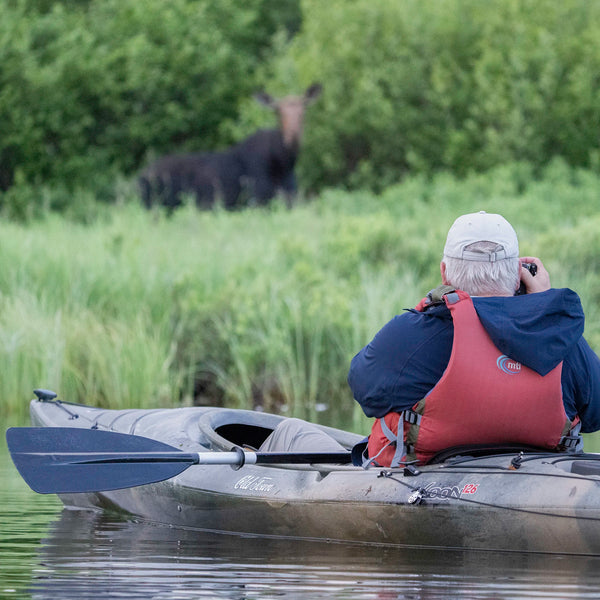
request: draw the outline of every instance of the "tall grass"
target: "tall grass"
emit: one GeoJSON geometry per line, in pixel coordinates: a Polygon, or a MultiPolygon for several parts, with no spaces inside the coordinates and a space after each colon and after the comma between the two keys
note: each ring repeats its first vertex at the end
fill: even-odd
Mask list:
{"type": "Polygon", "coordinates": [[[448,227],[460,213],[482,210],[504,213],[520,235],[522,255],[539,255],[548,267],[554,287],[569,286],[580,293],[587,315],[586,338],[600,352],[600,261],[598,194],[600,177],[592,172],[574,170],[557,161],[536,177],[527,165],[513,164],[462,180],[443,174],[431,179],[415,177],[380,194],[332,190],[289,211],[276,202],[270,209],[248,209],[237,213],[197,211],[187,206],[170,217],[141,210],[136,199],[98,211],[94,223],[80,224],[52,214],[26,225],[0,221],[0,400],[2,419],[11,424],[27,421],[27,402],[36,386],[55,389],[61,398],[110,407],[144,407],[210,403],[275,411],[367,431],[368,422],[352,399],[345,380],[350,359],[390,317],[413,305],[438,282],[440,254],[448,227]]]}

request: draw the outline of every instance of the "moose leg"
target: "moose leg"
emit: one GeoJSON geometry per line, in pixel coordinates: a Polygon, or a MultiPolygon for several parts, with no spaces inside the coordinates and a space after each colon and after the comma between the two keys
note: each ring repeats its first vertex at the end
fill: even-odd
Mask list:
{"type": "Polygon", "coordinates": [[[163,206],[167,209],[169,214],[170,214],[182,204],[181,196],[186,190],[185,185],[180,181],[178,177],[170,178],[167,181],[161,180],[159,186],[159,192],[163,206]]]}
{"type": "Polygon", "coordinates": [[[176,183],[170,179],[166,180],[162,177],[146,177],[144,176],[139,179],[140,190],[143,204],[146,209],[150,210],[157,199],[159,204],[171,211],[180,203],[178,197],[179,189],[176,183]]]}
{"type": "Polygon", "coordinates": [[[197,185],[195,191],[195,195],[196,207],[201,210],[202,209],[209,209],[213,207],[215,199],[215,190],[213,184],[208,183],[204,185],[197,185]]]}
{"type": "Polygon", "coordinates": [[[274,197],[276,188],[274,183],[268,173],[261,173],[255,178],[254,193],[257,204],[264,206],[274,197]]]}
{"type": "Polygon", "coordinates": [[[237,208],[241,191],[241,185],[239,177],[227,177],[222,183],[222,188],[223,204],[225,209],[230,210],[237,208]]]}
{"type": "Polygon", "coordinates": [[[288,208],[291,208],[294,200],[297,193],[297,184],[295,174],[292,170],[283,178],[281,185],[285,195],[286,204],[288,208]]]}

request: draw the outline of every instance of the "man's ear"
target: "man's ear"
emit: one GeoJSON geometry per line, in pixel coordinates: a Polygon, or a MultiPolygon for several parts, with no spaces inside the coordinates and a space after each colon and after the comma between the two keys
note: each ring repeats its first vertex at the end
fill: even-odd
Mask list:
{"type": "Polygon", "coordinates": [[[446,264],[442,261],[441,260],[440,266],[440,270],[442,282],[445,285],[451,285],[447,277],[446,272],[446,264]]]}

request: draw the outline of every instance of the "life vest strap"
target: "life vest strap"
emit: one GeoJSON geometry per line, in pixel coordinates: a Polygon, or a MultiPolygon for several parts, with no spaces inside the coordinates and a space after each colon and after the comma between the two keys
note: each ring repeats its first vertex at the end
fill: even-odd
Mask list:
{"type": "Polygon", "coordinates": [[[404,421],[412,425],[420,425],[421,419],[422,419],[422,415],[412,410],[408,409],[408,410],[403,411],[403,415],[404,421]]]}
{"type": "Polygon", "coordinates": [[[382,452],[391,446],[395,446],[396,450],[390,464],[390,467],[398,467],[405,461],[405,457],[409,454],[414,453],[414,449],[413,445],[406,442],[404,434],[404,422],[408,423],[412,425],[419,425],[423,416],[412,410],[408,409],[399,413],[397,432],[394,432],[389,426],[383,417],[379,419],[382,431],[388,441],[377,453],[376,455],[363,460],[362,466],[366,469],[376,463],[376,459],[380,456],[382,452]]]}
{"type": "Polygon", "coordinates": [[[396,450],[392,459],[390,467],[398,467],[401,461],[406,454],[406,445],[404,439],[404,435],[403,422],[404,412],[400,414],[400,418],[398,422],[397,432],[395,433],[390,429],[385,420],[385,418],[381,419],[381,425],[383,432],[389,441],[386,447],[390,445],[396,445],[396,450]]]}
{"type": "Polygon", "coordinates": [[[583,439],[581,433],[581,422],[577,419],[576,423],[571,429],[568,434],[562,436],[557,446],[557,447],[569,452],[575,453],[583,451],[583,439]]]}
{"type": "Polygon", "coordinates": [[[427,308],[444,303],[443,297],[447,294],[456,291],[454,287],[446,285],[441,285],[431,290],[427,294],[419,303],[415,308],[418,312],[424,312],[427,308]]]}

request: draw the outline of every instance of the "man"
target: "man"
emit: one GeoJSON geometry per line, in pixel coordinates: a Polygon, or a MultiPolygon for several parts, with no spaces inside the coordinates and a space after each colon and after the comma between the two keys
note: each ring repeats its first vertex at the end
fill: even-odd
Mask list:
{"type": "Polygon", "coordinates": [[[434,290],[414,309],[391,319],[353,359],[347,381],[366,415],[376,418],[368,444],[369,460],[383,466],[395,466],[414,456],[424,464],[438,452],[451,446],[517,444],[554,449],[582,449],[579,433],[600,430],[600,361],[583,338],[584,316],[578,295],[568,289],[551,289],[549,275],[538,257],[519,258],[518,240],[514,228],[500,215],[482,212],[459,216],[449,231],[440,268],[443,286],[434,290]],[[522,281],[527,294],[514,296],[522,281]],[[538,274],[533,275],[524,263],[536,265],[538,274]]]}

